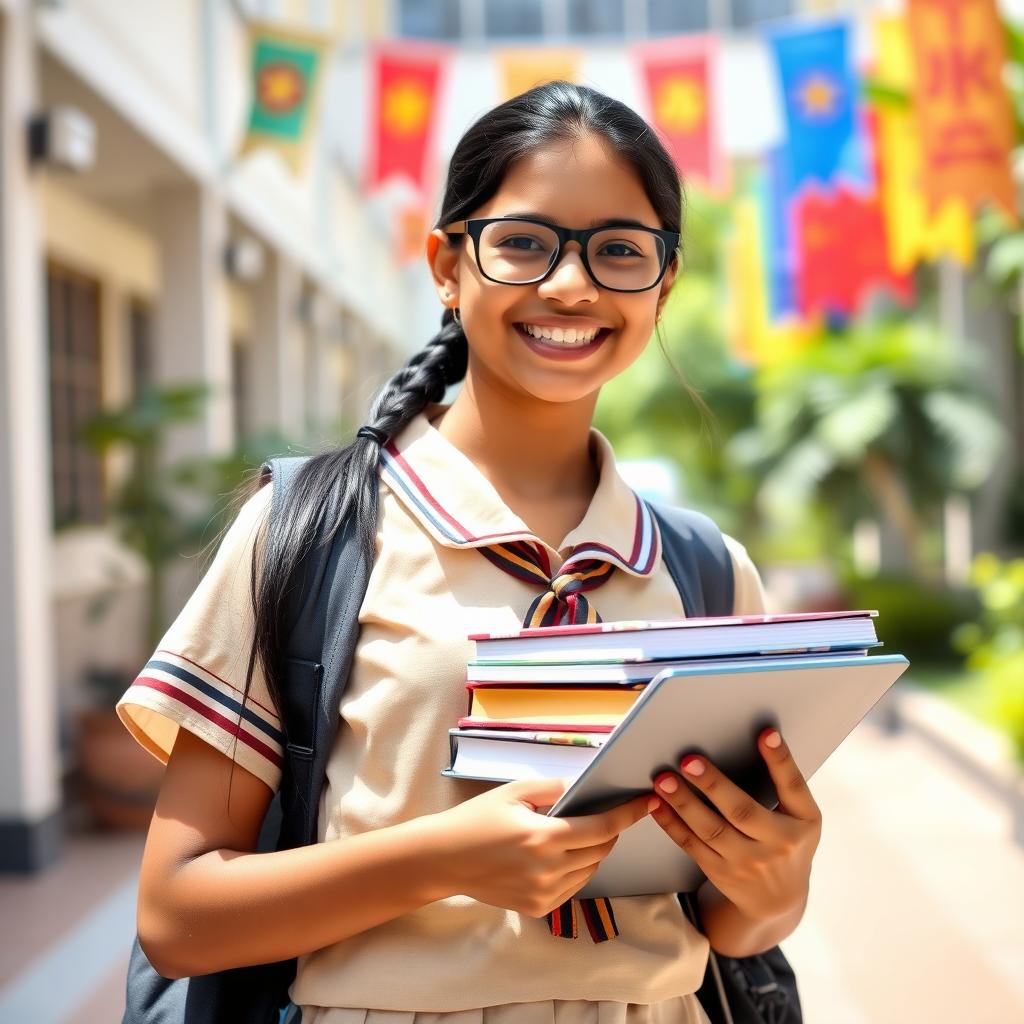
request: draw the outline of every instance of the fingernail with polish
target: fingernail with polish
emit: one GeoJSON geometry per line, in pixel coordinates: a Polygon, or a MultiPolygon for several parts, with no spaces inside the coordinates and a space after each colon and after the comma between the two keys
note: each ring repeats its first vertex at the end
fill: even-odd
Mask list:
{"type": "Polygon", "coordinates": [[[678,784],[676,780],[673,776],[669,775],[658,780],[657,783],[658,787],[665,792],[672,793],[678,789],[678,784]]]}
{"type": "Polygon", "coordinates": [[[694,755],[683,760],[681,767],[684,772],[692,776],[699,776],[704,773],[705,767],[702,761],[694,755]]]}

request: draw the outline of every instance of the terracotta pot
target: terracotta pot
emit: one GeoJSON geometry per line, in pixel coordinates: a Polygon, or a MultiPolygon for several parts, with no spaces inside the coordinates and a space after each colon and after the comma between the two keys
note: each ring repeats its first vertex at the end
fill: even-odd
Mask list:
{"type": "Polygon", "coordinates": [[[140,746],[120,721],[113,709],[85,709],[78,714],[78,792],[97,823],[103,827],[121,830],[146,830],[152,815],[165,766],[140,746]]]}

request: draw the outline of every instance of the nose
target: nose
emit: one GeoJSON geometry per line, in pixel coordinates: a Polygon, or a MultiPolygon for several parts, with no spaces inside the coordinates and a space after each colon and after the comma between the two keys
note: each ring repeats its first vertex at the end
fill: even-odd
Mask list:
{"type": "Polygon", "coordinates": [[[556,265],[547,278],[538,285],[538,294],[542,297],[556,298],[568,304],[583,301],[594,302],[598,297],[598,290],[583,264],[581,251],[578,242],[570,242],[563,250],[556,265]]]}

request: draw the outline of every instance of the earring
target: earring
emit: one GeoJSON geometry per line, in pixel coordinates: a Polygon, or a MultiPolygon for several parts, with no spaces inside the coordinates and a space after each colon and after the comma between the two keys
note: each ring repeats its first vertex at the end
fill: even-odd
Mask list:
{"type": "Polygon", "coordinates": [[[452,311],[454,321],[461,325],[461,318],[460,311],[458,307],[454,307],[452,311]]]}

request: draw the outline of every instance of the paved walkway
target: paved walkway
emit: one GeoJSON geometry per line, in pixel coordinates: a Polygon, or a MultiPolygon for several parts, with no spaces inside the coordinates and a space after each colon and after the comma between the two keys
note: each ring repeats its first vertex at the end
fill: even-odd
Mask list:
{"type": "MultiPolygon", "coordinates": [[[[1024,1020],[1024,852],[1011,842],[1007,811],[995,798],[914,734],[887,737],[869,721],[861,725],[811,782],[825,821],[806,918],[784,947],[798,973],[807,1024],[1004,1024],[1024,1020]]],[[[76,835],[62,864],[35,880],[0,879],[0,1024],[117,1024],[123,1008],[124,971],[134,924],[135,875],[142,845],[140,836],[76,835]]]]}

